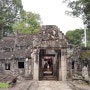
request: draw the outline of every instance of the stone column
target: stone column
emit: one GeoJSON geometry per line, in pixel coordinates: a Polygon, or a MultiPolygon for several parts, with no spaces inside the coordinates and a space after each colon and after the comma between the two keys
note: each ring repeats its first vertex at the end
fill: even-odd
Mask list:
{"type": "Polygon", "coordinates": [[[25,60],[25,77],[28,77],[29,75],[29,70],[28,65],[29,67],[29,61],[27,57],[25,60]]]}
{"type": "Polygon", "coordinates": [[[71,78],[73,73],[72,72],[72,62],[70,60],[69,66],[70,64],[69,68],[70,67],[69,69],[70,73],[70,78],[71,78]]]}
{"type": "Polygon", "coordinates": [[[33,80],[39,80],[39,53],[37,49],[35,49],[34,52],[34,66],[33,70],[34,68],[33,73],[33,80]]]}
{"type": "Polygon", "coordinates": [[[57,57],[57,53],[55,53],[55,57],[53,59],[53,74],[55,77],[56,71],[56,63],[57,57]]]}
{"type": "Polygon", "coordinates": [[[66,81],[67,74],[67,70],[66,67],[67,69],[66,64],[66,50],[65,49],[61,49],[61,73],[62,81],[66,81]]]}

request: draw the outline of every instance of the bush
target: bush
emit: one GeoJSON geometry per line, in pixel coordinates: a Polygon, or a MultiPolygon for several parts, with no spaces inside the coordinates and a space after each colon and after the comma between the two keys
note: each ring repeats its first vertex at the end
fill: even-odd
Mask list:
{"type": "Polygon", "coordinates": [[[4,82],[0,82],[0,88],[8,88],[9,86],[9,84],[4,82]]]}

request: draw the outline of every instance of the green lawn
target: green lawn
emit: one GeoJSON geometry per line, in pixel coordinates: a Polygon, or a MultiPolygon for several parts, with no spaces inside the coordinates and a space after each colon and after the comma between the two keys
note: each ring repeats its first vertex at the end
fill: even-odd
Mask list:
{"type": "Polygon", "coordinates": [[[9,84],[8,83],[4,83],[0,82],[0,88],[8,88],[9,86],[9,84]]]}

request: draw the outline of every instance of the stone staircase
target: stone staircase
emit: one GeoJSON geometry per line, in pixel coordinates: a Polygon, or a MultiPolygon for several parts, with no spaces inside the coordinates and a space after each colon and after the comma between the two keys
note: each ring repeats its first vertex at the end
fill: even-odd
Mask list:
{"type": "Polygon", "coordinates": [[[43,72],[43,76],[42,80],[56,80],[55,76],[52,74],[52,71],[48,70],[43,72]]]}
{"type": "Polygon", "coordinates": [[[44,80],[56,80],[56,78],[52,75],[46,75],[41,79],[44,80]]]}

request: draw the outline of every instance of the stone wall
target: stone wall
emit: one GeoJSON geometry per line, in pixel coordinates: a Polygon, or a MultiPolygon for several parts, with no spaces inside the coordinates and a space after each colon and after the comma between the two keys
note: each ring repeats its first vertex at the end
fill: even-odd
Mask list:
{"type": "Polygon", "coordinates": [[[33,78],[34,80],[38,80],[39,76],[39,53],[41,49],[47,49],[60,50],[61,52],[61,57],[59,54],[58,59],[60,60],[59,63],[58,67],[56,67],[60,69],[58,70],[57,70],[59,74],[56,76],[58,76],[60,80],[66,80],[66,50],[68,46],[67,40],[66,39],[63,33],[62,34],[62,30],[61,32],[58,27],[54,25],[46,25],[41,27],[38,33],[32,34],[21,34],[17,33],[14,35],[9,37],[5,37],[0,40],[0,60],[1,64],[0,65],[1,68],[0,72],[3,72],[5,74],[20,75],[27,78],[31,78],[31,79],[33,78]],[[9,68],[10,66],[10,69],[6,70],[7,67],[5,67],[5,65],[7,66],[7,64],[9,68]]]}
{"type": "Polygon", "coordinates": [[[90,52],[89,54],[90,50],[85,50],[84,48],[84,50],[81,48],[73,47],[75,48],[69,49],[68,48],[67,61],[67,65],[69,66],[67,71],[68,73],[68,78],[72,77],[70,78],[73,79],[78,79],[87,80],[85,79],[90,80],[90,57],[89,59],[90,55],[90,52]]]}
{"type": "Polygon", "coordinates": [[[18,75],[24,77],[31,79],[33,79],[32,73],[33,75],[32,71],[33,73],[33,64],[32,59],[28,59],[28,61],[25,60],[27,59],[23,59],[17,60],[19,59],[15,59],[11,60],[0,60],[0,73],[11,75],[18,76],[18,75]],[[20,68],[18,65],[18,62],[24,62],[24,68],[20,68]],[[5,64],[7,63],[10,63],[10,70],[6,70],[5,64]]]}

